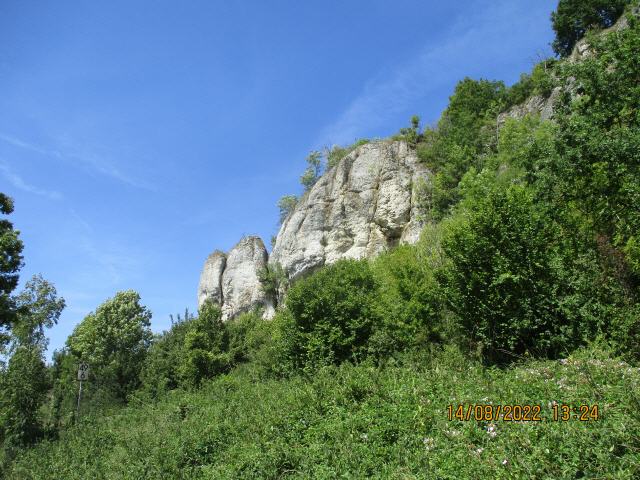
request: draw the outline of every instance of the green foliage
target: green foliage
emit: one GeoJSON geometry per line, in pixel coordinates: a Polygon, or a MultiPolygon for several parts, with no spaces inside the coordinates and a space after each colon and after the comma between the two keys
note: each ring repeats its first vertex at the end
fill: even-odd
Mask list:
{"type": "Polygon", "coordinates": [[[504,83],[466,78],[457,85],[447,108],[443,113],[436,130],[429,130],[424,132],[417,147],[418,157],[436,173],[431,184],[423,192],[422,204],[427,206],[427,212],[423,212],[428,218],[436,221],[442,219],[459,199],[458,183],[466,171],[473,166],[478,168],[482,166],[483,155],[495,149],[495,118],[505,94],[504,83]]]}
{"type": "Polygon", "coordinates": [[[158,397],[170,390],[177,388],[181,385],[179,366],[185,357],[184,348],[186,335],[194,318],[187,313],[183,319],[179,318],[176,322],[172,322],[171,328],[157,335],[153,338],[140,373],[142,391],[154,398],[158,397]]]}
{"type": "Polygon", "coordinates": [[[289,281],[286,273],[279,263],[275,263],[267,266],[257,272],[258,278],[261,283],[261,285],[266,296],[274,300],[279,300],[284,294],[288,288],[289,284],[289,281]]]}
{"type": "Polygon", "coordinates": [[[379,287],[377,303],[382,324],[377,328],[369,340],[369,352],[375,359],[384,359],[398,352],[419,347],[424,348],[433,342],[441,342],[448,333],[444,328],[444,300],[441,295],[441,289],[434,275],[443,261],[440,245],[440,233],[437,228],[429,226],[423,234],[423,238],[418,247],[404,245],[380,256],[372,263],[372,269],[379,287]]]}
{"type": "Polygon", "coordinates": [[[592,40],[594,54],[581,62],[565,65],[561,73],[567,82],[574,82],[577,95],[566,94],[557,109],[556,118],[559,129],[556,141],[557,157],[548,166],[548,190],[556,203],[573,204],[591,221],[594,229],[612,239],[613,244],[625,254],[628,267],[638,279],[640,275],[640,251],[638,247],[640,227],[640,212],[637,207],[640,203],[640,89],[637,79],[640,74],[637,52],[640,48],[640,24],[636,18],[631,18],[629,28],[592,40]]]}
{"type": "Polygon", "coordinates": [[[42,435],[42,426],[38,414],[38,410],[44,401],[49,387],[49,380],[43,358],[43,351],[39,346],[29,345],[19,345],[15,349],[9,360],[6,370],[0,377],[0,438],[6,450],[10,452],[17,447],[27,445],[36,441],[42,435]]]}
{"type": "MultiPolygon", "coordinates": [[[[19,278],[18,272],[23,265],[23,258],[21,254],[23,248],[23,244],[19,237],[19,231],[13,229],[13,224],[8,220],[4,218],[0,220],[0,352],[4,345],[8,340],[8,332],[15,313],[13,302],[10,295],[17,286],[19,278]]],[[[14,208],[13,199],[0,192],[0,213],[7,215],[11,214],[14,208]]]]}
{"type": "Polygon", "coordinates": [[[208,300],[200,309],[198,317],[191,321],[184,336],[184,343],[182,351],[182,357],[179,364],[179,372],[182,382],[188,387],[198,387],[203,380],[227,371],[232,363],[228,350],[228,334],[221,318],[221,312],[218,306],[208,300]]]}
{"type": "Polygon", "coordinates": [[[420,117],[416,115],[413,115],[410,121],[410,126],[401,128],[397,137],[404,140],[411,145],[415,146],[421,138],[420,125],[420,117]]]}
{"type": "Polygon", "coordinates": [[[570,55],[575,45],[585,34],[589,28],[604,28],[612,26],[632,0],[560,0],[556,11],[551,14],[552,25],[556,35],[552,45],[555,53],[563,58],[570,55]]]}
{"type": "Polygon", "coordinates": [[[556,80],[554,76],[554,69],[557,63],[555,59],[547,59],[536,64],[531,73],[531,81],[533,88],[533,93],[546,97],[550,95],[553,89],[556,85],[556,80]]]}
{"type": "Polygon", "coordinates": [[[64,433],[58,441],[44,441],[31,450],[23,450],[5,473],[5,478],[80,480],[90,478],[200,479],[355,478],[392,479],[400,478],[501,479],[637,478],[640,473],[640,418],[638,414],[639,370],[597,349],[581,351],[563,361],[529,361],[508,369],[487,369],[449,348],[434,353],[404,358],[382,368],[349,364],[321,369],[314,376],[259,381],[242,371],[218,377],[196,392],[176,392],[157,403],[126,407],[116,415],[86,419],[85,423],[64,433]],[[540,404],[543,422],[448,421],[448,405],[490,404],[540,404]],[[551,421],[553,400],[572,406],[599,404],[601,417],[600,421],[551,421]]]}
{"type": "Polygon", "coordinates": [[[448,222],[442,245],[451,262],[450,269],[446,272],[450,307],[459,317],[472,345],[476,346],[490,362],[512,360],[513,356],[532,352],[544,355],[555,355],[575,345],[574,330],[560,314],[557,303],[559,283],[562,270],[566,267],[560,251],[558,227],[553,223],[543,208],[536,204],[531,190],[519,185],[511,185],[506,188],[490,188],[483,190],[484,198],[475,198],[475,209],[448,222]]]}
{"type": "Polygon", "coordinates": [[[294,195],[285,195],[278,200],[279,216],[279,221],[281,225],[287,217],[292,213],[296,206],[298,202],[298,198],[294,195]]]}
{"type": "Polygon", "coordinates": [[[95,313],[90,313],[74,330],[67,341],[67,348],[76,359],[87,362],[91,368],[93,383],[109,390],[118,398],[124,400],[139,384],[139,373],[152,337],[150,326],[151,314],[148,309],[140,304],[140,295],[133,290],[119,292],[112,298],[107,300],[96,309],[95,313]]]}
{"type": "Polygon", "coordinates": [[[54,285],[47,281],[40,275],[34,275],[26,284],[24,290],[14,298],[17,315],[17,320],[12,330],[14,343],[21,345],[30,345],[39,346],[44,349],[49,344],[44,334],[44,328],[50,328],[56,323],[65,305],[64,299],[58,297],[54,285]]]}
{"type": "Polygon", "coordinates": [[[44,362],[44,351],[47,345],[44,329],[53,326],[57,321],[64,307],[65,302],[62,298],[58,298],[55,287],[40,276],[35,276],[25,284],[24,290],[16,297],[17,320],[13,328],[10,350],[11,354],[6,371],[0,374],[0,444],[4,444],[5,449],[10,456],[15,448],[32,443],[38,439],[42,432],[42,421],[38,414],[50,386],[49,378],[44,362]]]}
{"type": "Polygon", "coordinates": [[[501,101],[501,109],[506,110],[512,106],[521,104],[534,95],[549,96],[555,85],[556,80],[553,75],[554,59],[546,59],[535,65],[530,75],[525,73],[521,74],[519,81],[514,84],[505,90],[503,99],[501,101]]]}
{"type": "Polygon", "coordinates": [[[306,159],[307,167],[300,179],[301,183],[304,187],[305,191],[310,189],[317,181],[321,174],[322,170],[322,156],[321,152],[317,151],[312,151],[306,159]]]}
{"type": "Polygon", "coordinates": [[[311,369],[321,366],[349,360],[357,361],[363,358],[367,351],[367,343],[379,319],[374,303],[377,293],[377,285],[367,261],[342,260],[320,270],[314,274],[295,283],[288,292],[286,300],[286,308],[291,320],[286,333],[290,338],[288,356],[296,367],[311,369]]]}
{"type": "Polygon", "coordinates": [[[341,160],[358,147],[369,143],[369,139],[360,139],[349,146],[343,147],[336,145],[330,148],[325,148],[324,153],[326,160],[326,168],[330,169],[336,166],[341,160]]]}

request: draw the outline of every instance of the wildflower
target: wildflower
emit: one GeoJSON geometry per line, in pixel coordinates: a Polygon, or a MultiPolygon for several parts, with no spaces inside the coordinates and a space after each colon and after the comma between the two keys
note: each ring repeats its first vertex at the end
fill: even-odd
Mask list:
{"type": "Polygon", "coordinates": [[[425,437],[424,439],[423,437],[423,443],[425,446],[426,450],[430,450],[434,448],[435,444],[434,439],[429,437],[425,437]]]}
{"type": "Polygon", "coordinates": [[[487,432],[490,437],[493,438],[497,435],[496,426],[492,423],[487,426],[487,432]]]}
{"type": "Polygon", "coordinates": [[[484,448],[480,447],[475,450],[475,452],[478,456],[479,455],[484,451],[484,448]]]}
{"type": "Polygon", "coordinates": [[[509,463],[508,459],[504,458],[506,459],[503,459],[502,464],[503,466],[507,466],[509,463]]]}

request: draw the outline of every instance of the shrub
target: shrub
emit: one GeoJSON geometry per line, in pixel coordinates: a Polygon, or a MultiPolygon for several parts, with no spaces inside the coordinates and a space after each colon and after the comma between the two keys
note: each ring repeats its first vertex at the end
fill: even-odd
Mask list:
{"type": "Polygon", "coordinates": [[[49,387],[49,380],[44,362],[41,348],[33,345],[22,345],[17,347],[10,359],[6,371],[0,373],[0,444],[4,443],[4,447],[9,450],[32,443],[39,438],[42,432],[42,426],[38,414],[38,410],[44,401],[49,387]]]}
{"type": "MultiPolygon", "coordinates": [[[[285,195],[278,201],[279,215],[279,219],[281,225],[287,217],[291,214],[297,205],[298,199],[295,195],[285,195]]],[[[273,245],[276,242],[272,242],[273,245]]]]}
{"type": "Polygon", "coordinates": [[[555,203],[574,204],[593,224],[594,230],[611,238],[613,245],[625,254],[628,269],[634,273],[636,287],[640,281],[640,212],[637,207],[640,202],[640,118],[637,113],[640,108],[640,90],[637,79],[640,73],[637,53],[640,49],[640,23],[637,18],[630,18],[629,27],[592,40],[594,54],[580,62],[565,65],[561,72],[564,80],[575,85],[577,95],[564,94],[554,116],[558,125],[556,140],[557,157],[547,167],[549,175],[546,190],[555,195],[555,203]]]}
{"type": "Polygon", "coordinates": [[[429,343],[442,341],[446,334],[443,330],[443,303],[439,286],[434,274],[439,260],[438,239],[432,234],[428,240],[433,243],[429,252],[424,244],[419,247],[404,245],[380,256],[373,262],[372,267],[377,283],[380,284],[378,302],[381,322],[369,341],[369,351],[376,359],[384,359],[396,352],[417,347],[426,347],[429,343]]]}
{"type": "Polygon", "coordinates": [[[336,145],[330,148],[325,148],[324,153],[326,159],[327,169],[333,168],[335,166],[345,157],[354,150],[360,146],[369,143],[369,139],[360,139],[356,141],[356,142],[349,146],[343,147],[336,145]]]}
{"type": "Polygon", "coordinates": [[[545,213],[544,209],[535,203],[532,192],[524,186],[512,185],[505,188],[497,187],[486,192],[485,201],[479,201],[474,210],[458,216],[446,225],[443,248],[452,263],[446,273],[450,307],[459,317],[472,345],[478,348],[489,362],[511,361],[514,355],[533,353],[544,355],[554,355],[574,345],[574,331],[558,311],[557,294],[559,273],[564,267],[559,250],[557,227],[545,213]]]}
{"type": "Polygon", "coordinates": [[[184,351],[185,337],[194,318],[185,315],[185,319],[180,319],[172,325],[169,330],[154,336],[140,374],[142,391],[153,397],[158,397],[167,391],[179,387],[181,383],[179,368],[180,364],[184,357],[184,351]]]}
{"type": "Polygon", "coordinates": [[[504,83],[485,80],[475,80],[467,78],[458,83],[447,107],[440,119],[437,130],[427,130],[421,136],[417,151],[419,159],[435,171],[436,177],[432,185],[433,191],[427,193],[434,196],[425,201],[431,206],[430,217],[436,221],[445,216],[449,210],[459,199],[458,184],[463,175],[472,166],[482,168],[483,155],[495,148],[495,116],[499,110],[505,95],[504,83]]]}
{"type": "Polygon", "coordinates": [[[200,309],[198,317],[191,321],[184,336],[184,342],[182,350],[182,356],[179,366],[180,377],[185,386],[196,387],[200,385],[203,380],[228,371],[232,363],[228,350],[228,333],[225,325],[222,321],[220,307],[208,300],[200,309]]]}
{"type": "Polygon", "coordinates": [[[287,294],[285,319],[290,320],[284,331],[288,350],[285,355],[293,362],[293,367],[311,368],[349,360],[358,361],[366,355],[369,338],[380,321],[375,306],[377,295],[377,284],[367,261],[343,260],[323,268],[294,284],[287,294]]]}

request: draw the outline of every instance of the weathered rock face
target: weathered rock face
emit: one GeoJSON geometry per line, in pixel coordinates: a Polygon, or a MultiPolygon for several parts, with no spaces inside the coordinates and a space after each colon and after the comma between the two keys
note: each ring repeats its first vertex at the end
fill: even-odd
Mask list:
{"type": "Polygon", "coordinates": [[[200,278],[198,293],[198,307],[202,306],[205,301],[210,298],[219,305],[223,304],[222,281],[222,275],[224,271],[226,263],[226,254],[216,249],[206,260],[200,278]]]}
{"type": "Polygon", "coordinates": [[[245,237],[226,254],[216,250],[206,261],[201,275],[198,293],[199,306],[210,298],[221,306],[224,321],[244,312],[259,307],[263,308],[265,319],[273,316],[275,300],[265,294],[258,277],[258,272],[270,263],[272,268],[279,263],[288,278],[293,280],[317,267],[345,258],[372,257],[400,243],[414,243],[418,239],[422,226],[418,218],[417,200],[420,181],[429,181],[429,172],[418,160],[414,150],[403,141],[381,141],[361,146],[342,159],[338,165],[325,173],[302,199],[280,228],[270,259],[261,239],[257,237],[245,237]]]}
{"type": "Polygon", "coordinates": [[[508,110],[498,115],[498,125],[502,126],[508,118],[521,119],[528,115],[539,115],[542,120],[548,120],[552,118],[555,104],[559,98],[562,91],[561,87],[555,87],[548,97],[537,95],[532,96],[523,103],[512,107],[508,110]]]}
{"type": "Polygon", "coordinates": [[[343,258],[355,258],[372,257],[399,243],[412,243],[417,240],[421,228],[416,207],[418,179],[428,180],[428,171],[418,160],[416,154],[404,141],[381,141],[361,146],[340,161],[338,165],[324,174],[303,198],[282,225],[268,263],[280,264],[291,280],[319,266],[332,263],[343,258]]]}
{"type": "Polygon", "coordinates": [[[259,307],[264,309],[265,316],[269,317],[273,315],[274,303],[265,294],[258,276],[258,272],[267,266],[268,254],[260,237],[250,236],[241,239],[227,254],[217,251],[211,254],[205,263],[200,280],[198,302],[200,307],[206,299],[211,299],[221,306],[223,320],[227,320],[239,314],[259,307]]]}

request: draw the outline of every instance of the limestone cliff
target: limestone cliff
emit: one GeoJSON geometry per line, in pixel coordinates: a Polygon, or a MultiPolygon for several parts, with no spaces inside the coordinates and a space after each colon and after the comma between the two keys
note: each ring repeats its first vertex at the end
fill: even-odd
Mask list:
{"type": "Polygon", "coordinates": [[[272,316],[274,307],[273,301],[264,292],[259,279],[259,272],[267,267],[268,254],[262,241],[259,237],[250,236],[242,238],[227,254],[215,250],[207,259],[201,274],[198,295],[198,306],[202,305],[206,299],[211,299],[221,307],[223,320],[227,320],[243,312],[258,308],[262,308],[266,316],[272,316]]]}
{"type": "Polygon", "coordinates": [[[429,172],[418,160],[414,150],[403,141],[378,141],[358,147],[318,179],[315,185],[302,197],[297,206],[281,226],[270,258],[262,241],[257,237],[244,237],[227,255],[217,250],[206,260],[200,279],[198,294],[199,306],[208,298],[221,305],[224,320],[256,307],[262,307],[266,318],[274,312],[274,301],[266,295],[258,278],[258,272],[269,264],[273,268],[279,264],[289,279],[293,280],[319,266],[332,263],[342,258],[355,258],[372,257],[399,243],[412,243],[417,241],[421,229],[416,204],[419,179],[429,180],[429,172]]]}
{"type": "Polygon", "coordinates": [[[361,146],[344,158],[337,166],[325,173],[302,199],[280,228],[269,262],[281,265],[289,278],[294,279],[319,266],[332,263],[342,258],[355,258],[372,257],[401,242],[413,242],[417,240],[420,229],[415,206],[418,178],[427,178],[427,170],[418,160],[414,150],[404,142],[381,141],[361,146]]]}

